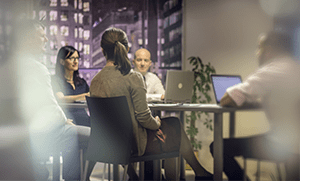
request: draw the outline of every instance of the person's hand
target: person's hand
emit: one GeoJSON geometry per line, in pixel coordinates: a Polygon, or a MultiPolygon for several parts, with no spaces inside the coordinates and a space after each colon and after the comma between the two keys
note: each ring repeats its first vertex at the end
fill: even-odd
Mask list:
{"type": "Polygon", "coordinates": [[[90,97],[90,93],[88,92],[89,93],[85,93],[81,94],[77,100],[78,101],[85,101],[86,100],[85,96],[86,96],[90,97]]]}
{"type": "Polygon", "coordinates": [[[75,124],[74,124],[72,119],[67,119],[66,124],[70,125],[74,125],[75,127],[75,124]]]}
{"type": "Polygon", "coordinates": [[[161,120],[157,115],[155,118],[158,122],[159,124],[159,128],[161,125],[161,120]]]}
{"type": "Polygon", "coordinates": [[[165,96],[163,93],[161,96],[161,100],[164,100],[165,96]]]}
{"type": "Polygon", "coordinates": [[[238,107],[234,100],[230,97],[228,93],[226,92],[223,97],[222,97],[220,101],[220,105],[226,107],[238,107]]]}

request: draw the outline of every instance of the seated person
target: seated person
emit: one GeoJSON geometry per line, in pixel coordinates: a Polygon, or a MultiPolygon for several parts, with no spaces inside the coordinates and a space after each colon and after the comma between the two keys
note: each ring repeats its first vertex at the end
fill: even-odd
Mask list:
{"type": "MultiPolygon", "coordinates": [[[[224,171],[230,180],[243,180],[243,172],[241,168],[234,158],[236,156],[243,156],[247,158],[251,158],[285,162],[286,171],[286,180],[300,180],[300,162],[300,92],[299,64],[293,60],[292,53],[291,40],[289,36],[278,32],[269,32],[259,37],[259,45],[257,55],[259,62],[260,68],[250,76],[243,83],[230,87],[220,101],[221,106],[227,106],[238,107],[254,103],[258,100],[261,100],[262,106],[270,123],[270,129],[267,133],[244,138],[234,138],[224,139],[224,171]]],[[[211,145],[211,151],[213,155],[213,142],[211,145]]]]}
{"type": "MultiPolygon", "coordinates": [[[[79,52],[72,46],[64,46],[58,52],[56,65],[55,74],[52,78],[53,89],[58,100],[65,102],[85,101],[85,96],[89,96],[89,87],[85,80],[79,76],[78,68],[80,56],[79,52]]],[[[63,110],[66,114],[67,118],[72,119],[74,124],[86,126],[90,126],[90,119],[85,109],[83,108],[68,108],[63,110]]]]}
{"type": "Polygon", "coordinates": [[[152,63],[151,56],[150,52],[146,49],[142,48],[135,52],[134,57],[133,63],[135,68],[133,69],[136,71],[140,72],[143,76],[146,84],[147,90],[147,100],[148,102],[159,101],[164,100],[165,91],[162,84],[161,80],[153,73],[149,72],[148,71],[152,63]]]}
{"type": "MultiPolygon", "coordinates": [[[[146,154],[152,154],[161,153],[164,151],[170,152],[171,151],[180,150],[181,154],[193,169],[196,175],[196,179],[202,179],[206,180],[211,179],[211,174],[205,170],[196,158],[193,152],[191,144],[184,130],[182,129],[176,131],[177,124],[181,124],[178,118],[171,117],[160,120],[159,117],[153,117],[147,104],[146,97],[146,91],[142,75],[135,71],[131,71],[131,65],[127,55],[129,49],[127,36],[123,30],[116,28],[107,28],[102,36],[101,43],[102,50],[107,62],[105,66],[93,79],[90,86],[90,95],[96,97],[109,97],[126,96],[131,116],[133,127],[133,132],[135,140],[133,143],[133,154],[140,156],[146,154]],[[159,133],[159,128],[161,129],[165,138],[165,144],[157,136],[159,133]],[[178,144],[180,142],[180,148],[179,148],[178,144]],[[162,143],[160,147],[160,142],[162,143]]],[[[175,179],[174,164],[173,159],[166,159],[164,164],[166,179],[171,180],[175,179]]]]}

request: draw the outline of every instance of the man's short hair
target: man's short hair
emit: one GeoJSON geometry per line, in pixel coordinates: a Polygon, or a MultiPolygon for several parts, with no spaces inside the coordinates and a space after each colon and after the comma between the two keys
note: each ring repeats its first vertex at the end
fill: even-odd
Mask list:
{"type": "Polygon", "coordinates": [[[274,50],[292,54],[293,52],[292,38],[287,34],[283,32],[275,31],[271,31],[261,35],[265,38],[263,42],[263,46],[271,46],[274,50]]]}

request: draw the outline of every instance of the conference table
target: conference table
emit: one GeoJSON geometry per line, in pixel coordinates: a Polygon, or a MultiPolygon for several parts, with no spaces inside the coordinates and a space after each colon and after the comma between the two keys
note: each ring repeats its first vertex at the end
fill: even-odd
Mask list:
{"type": "MultiPolygon", "coordinates": [[[[214,180],[222,180],[223,164],[223,113],[229,113],[230,125],[229,136],[234,138],[235,132],[235,111],[241,111],[258,110],[261,108],[257,106],[251,106],[240,108],[223,107],[219,105],[213,104],[186,104],[161,104],[159,103],[153,104],[148,104],[151,111],[171,111],[180,112],[181,118],[179,119],[183,119],[183,115],[184,111],[201,111],[210,113],[214,113],[214,171],[214,180]]],[[[63,107],[78,108],[87,108],[87,104],[85,103],[73,103],[59,104],[63,107]]]]}

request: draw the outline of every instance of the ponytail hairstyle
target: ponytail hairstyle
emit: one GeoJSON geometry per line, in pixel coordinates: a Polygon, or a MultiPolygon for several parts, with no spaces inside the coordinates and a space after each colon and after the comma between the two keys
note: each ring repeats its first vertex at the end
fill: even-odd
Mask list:
{"type": "Polygon", "coordinates": [[[116,69],[120,71],[122,75],[126,75],[130,72],[131,68],[131,65],[129,59],[127,55],[128,51],[128,39],[126,33],[122,30],[121,29],[112,27],[113,28],[110,28],[106,29],[102,36],[101,41],[101,46],[103,50],[103,53],[107,60],[111,60],[114,61],[114,65],[116,65],[116,69]]]}

